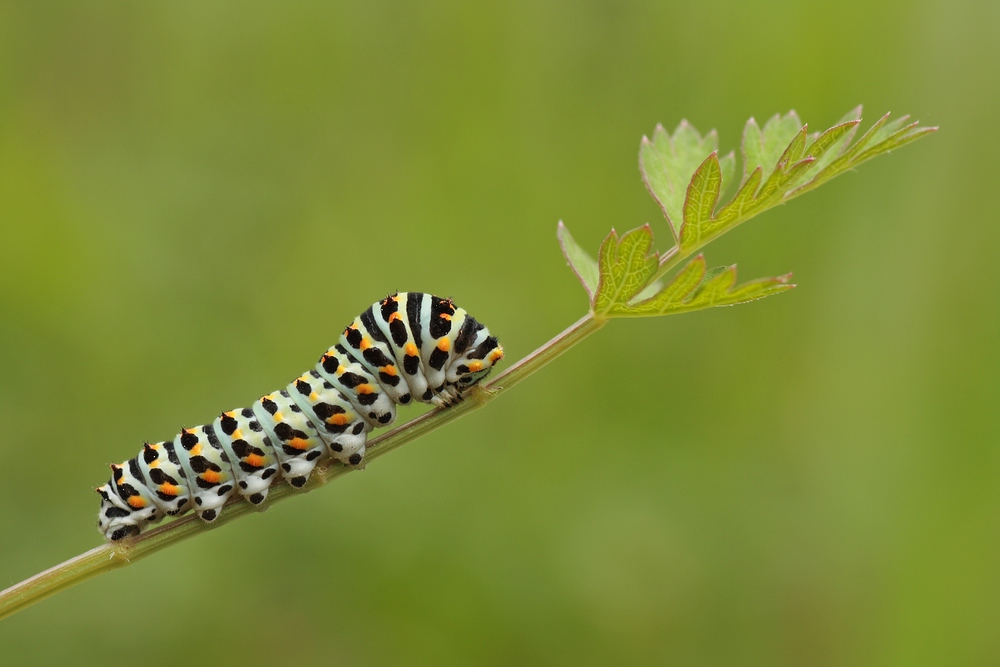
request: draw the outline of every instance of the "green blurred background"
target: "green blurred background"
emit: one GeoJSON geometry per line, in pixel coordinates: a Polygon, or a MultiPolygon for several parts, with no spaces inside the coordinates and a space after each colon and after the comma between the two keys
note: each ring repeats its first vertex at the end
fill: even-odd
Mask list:
{"type": "Polygon", "coordinates": [[[326,488],[211,532],[65,592],[0,623],[0,663],[7,664],[586,665],[994,665],[1000,663],[1000,509],[998,303],[997,120],[1000,115],[1000,2],[834,3],[234,3],[5,3],[0,10],[0,447],[6,472],[0,492],[0,587],[99,544],[94,488],[145,439],[162,439],[281,385],[308,366],[360,309],[394,289],[449,294],[499,334],[513,362],[584,314],[586,300],[559,253],[554,231],[559,218],[592,250],[607,231],[651,222],[665,250],[668,231],[637,170],[638,141],[659,122],[719,129],[724,151],[737,146],[744,120],[793,109],[820,130],[863,101],[866,126],[884,112],[909,113],[942,131],[759,218],[708,247],[709,265],[739,262],[743,279],[794,271],[800,289],[756,304],[664,319],[615,322],[492,405],[326,488]]]}

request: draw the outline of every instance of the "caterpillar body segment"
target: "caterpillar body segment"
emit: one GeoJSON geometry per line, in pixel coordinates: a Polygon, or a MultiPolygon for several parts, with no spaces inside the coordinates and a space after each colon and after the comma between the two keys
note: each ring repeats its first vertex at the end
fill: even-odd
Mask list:
{"type": "Polygon", "coordinates": [[[174,448],[174,440],[156,443],[145,443],[142,452],[136,459],[142,479],[145,483],[146,488],[150,493],[151,500],[163,514],[172,516],[187,511],[191,498],[187,475],[174,448]]]}
{"type": "Polygon", "coordinates": [[[334,386],[352,404],[359,415],[373,428],[391,423],[395,418],[395,408],[392,401],[375,379],[340,343],[328,349],[320,359],[315,369],[323,378],[334,386]]]}
{"type": "Polygon", "coordinates": [[[214,521],[218,515],[218,511],[235,489],[234,475],[227,456],[222,449],[211,425],[205,425],[190,429],[182,429],[173,442],[173,452],[180,454],[179,459],[188,484],[188,489],[194,509],[202,519],[208,522],[214,521]]]}
{"type": "Polygon", "coordinates": [[[406,393],[401,396],[400,402],[404,404],[411,400],[426,401],[428,386],[417,344],[413,341],[419,340],[419,327],[417,335],[412,332],[407,313],[408,303],[420,304],[420,299],[415,296],[411,299],[409,294],[403,293],[383,300],[377,307],[371,307],[372,318],[385,338],[395,358],[395,368],[406,388],[406,393]]]}
{"type": "Polygon", "coordinates": [[[345,463],[357,464],[363,456],[367,434],[371,428],[370,424],[359,415],[351,402],[316,370],[314,369],[296,379],[287,390],[312,423],[317,425],[320,437],[327,445],[330,456],[345,463]]]}
{"type": "Polygon", "coordinates": [[[417,292],[389,295],[363,312],[343,332],[339,341],[322,355],[315,367],[292,381],[286,388],[267,394],[248,407],[223,412],[210,424],[182,429],[172,440],[145,444],[138,456],[112,468],[111,480],[97,489],[101,502],[98,525],[107,540],[115,541],[139,534],[148,524],[193,510],[207,523],[216,520],[228,498],[237,495],[256,505],[265,501],[271,484],[282,478],[295,488],[303,487],[317,464],[330,458],[349,466],[362,466],[368,432],[394,422],[396,405],[416,401],[447,407],[460,401],[465,390],[481,381],[503,357],[503,349],[489,330],[448,299],[417,292]]]}
{"type": "Polygon", "coordinates": [[[263,397],[252,406],[255,415],[271,438],[282,475],[293,487],[300,488],[306,483],[310,474],[326,450],[326,445],[319,436],[317,427],[311,423],[291,397],[287,390],[282,390],[263,397]]]}
{"type": "Polygon", "coordinates": [[[253,410],[248,407],[222,413],[213,423],[213,429],[228,459],[237,483],[238,492],[247,500],[253,504],[259,504],[265,500],[274,475],[278,473],[278,461],[273,452],[273,443],[254,414],[253,410]]]}
{"type": "Polygon", "coordinates": [[[353,321],[342,334],[338,348],[343,349],[350,349],[352,355],[365,369],[370,376],[376,378],[393,404],[408,404],[412,398],[409,386],[403,378],[397,364],[396,358],[389,345],[389,340],[376,320],[374,312],[376,306],[372,306],[353,321]]]}

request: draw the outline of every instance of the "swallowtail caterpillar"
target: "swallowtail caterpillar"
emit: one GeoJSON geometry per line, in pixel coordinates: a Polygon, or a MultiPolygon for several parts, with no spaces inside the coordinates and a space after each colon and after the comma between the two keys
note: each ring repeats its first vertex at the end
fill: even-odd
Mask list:
{"type": "Polygon", "coordinates": [[[318,462],[331,458],[353,467],[363,462],[368,431],[394,422],[396,405],[417,401],[446,407],[461,401],[464,391],[480,382],[503,357],[503,349],[485,327],[450,300],[418,292],[392,294],[368,308],[345,329],[339,341],[322,355],[316,366],[292,381],[287,387],[264,396],[249,407],[224,412],[211,423],[181,430],[172,440],[145,444],[141,453],[120,465],[112,465],[111,481],[96,490],[102,498],[98,528],[111,542],[139,534],[144,527],[165,517],[193,510],[207,523],[217,519],[226,500],[236,493],[255,505],[265,501],[271,483],[284,478],[292,487],[303,487],[318,462]]]}

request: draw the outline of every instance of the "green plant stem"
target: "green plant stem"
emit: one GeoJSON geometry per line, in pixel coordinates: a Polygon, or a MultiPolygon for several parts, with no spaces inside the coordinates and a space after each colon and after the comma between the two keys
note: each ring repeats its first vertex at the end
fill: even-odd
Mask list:
{"type": "MultiPolygon", "coordinates": [[[[100,574],[124,567],[175,543],[205,531],[214,529],[260,509],[235,497],[228,504],[219,519],[212,524],[205,524],[193,513],[131,539],[115,543],[106,543],[68,560],[0,592],[0,620],[43,599],[100,574]]],[[[367,463],[472,411],[480,408],[517,384],[605,324],[607,320],[597,320],[589,313],[548,342],[498,375],[483,388],[477,387],[466,393],[466,400],[454,407],[434,409],[369,441],[365,458],[367,463]]],[[[317,468],[304,488],[296,490],[285,483],[272,487],[265,507],[324,485],[331,480],[356,469],[331,461],[317,468]]]]}

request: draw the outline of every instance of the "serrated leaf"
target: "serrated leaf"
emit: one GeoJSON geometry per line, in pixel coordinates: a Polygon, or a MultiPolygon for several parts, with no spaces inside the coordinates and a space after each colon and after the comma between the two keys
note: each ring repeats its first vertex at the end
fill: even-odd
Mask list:
{"type": "Polygon", "coordinates": [[[620,239],[614,229],[606,238],[600,248],[598,264],[599,274],[599,284],[593,300],[593,312],[597,315],[606,315],[619,306],[624,307],[650,283],[658,266],[658,254],[652,251],[653,233],[648,224],[623,234],[620,239]]]}
{"type": "Polygon", "coordinates": [[[703,234],[710,236],[714,235],[717,230],[735,224],[735,221],[743,218],[753,206],[762,178],[763,170],[758,166],[743,183],[733,198],[720,209],[716,217],[711,221],[703,226],[703,234]]]}
{"type": "Polygon", "coordinates": [[[740,285],[736,285],[736,266],[732,265],[709,279],[706,279],[694,294],[673,312],[683,312],[705,308],[739,304],[759,299],[794,288],[793,284],[787,283],[792,274],[749,281],[740,285]]]}
{"type": "Polygon", "coordinates": [[[695,172],[688,187],[683,209],[683,217],[684,221],[681,231],[680,248],[684,251],[697,246],[701,239],[702,224],[711,220],[720,194],[722,183],[722,175],[717,153],[713,152],[704,161],[695,172]]]}
{"type": "MultiPolygon", "coordinates": [[[[759,165],[751,172],[733,199],[714,214],[721,188],[721,168],[715,152],[704,161],[692,178],[684,208],[684,224],[679,245],[681,252],[688,254],[752,215],[779,202],[793,182],[804,180],[803,174],[813,166],[815,158],[805,155],[808,137],[807,126],[800,126],[775,160],[773,169],[762,185],[758,186],[768,169],[759,165]]],[[[767,127],[771,137],[787,132],[798,119],[793,111],[785,116],[772,118],[767,127]]],[[[749,141],[744,142],[760,155],[765,155],[764,148],[775,154],[773,140],[765,140],[764,136],[755,139],[755,125],[752,121],[748,123],[749,141]]]]}
{"type": "Polygon", "coordinates": [[[663,289],[665,284],[662,280],[657,280],[649,284],[631,299],[630,303],[641,301],[653,297],[663,289]]]}
{"type": "Polygon", "coordinates": [[[750,117],[746,123],[744,128],[741,147],[743,156],[743,163],[744,179],[746,179],[752,171],[761,165],[764,161],[763,149],[761,139],[761,130],[754,117],[750,117]]]}
{"type": "Polygon", "coordinates": [[[736,165],[735,151],[731,151],[719,159],[720,166],[722,177],[722,189],[719,196],[732,189],[732,184],[735,183],[736,165]]]}
{"type": "Polygon", "coordinates": [[[919,127],[917,122],[906,124],[910,116],[905,116],[890,122],[888,113],[882,117],[852,145],[845,150],[837,158],[827,161],[824,165],[808,170],[807,174],[811,179],[800,178],[804,183],[798,184],[783,196],[786,200],[809,191],[839,175],[855,168],[867,160],[911,142],[925,135],[937,131],[936,127],[919,127]]]}
{"type": "Polygon", "coordinates": [[[879,118],[857,141],[846,150],[844,157],[845,159],[858,154],[879,137],[884,126],[887,124],[890,114],[886,113],[883,117],[879,118]]]}
{"type": "Polygon", "coordinates": [[[802,124],[795,111],[789,111],[784,117],[777,114],[768,120],[763,129],[759,128],[754,118],[749,119],[744,129],[742,148],[744,159],[744,176],[746,177],[758,166],[762,167],[765,181],[776,168],[780,159],[787,149],[790,143],[802,129],[802,124]]]}
{"type": "Polygon", "coordinates": [[[811,168],[816,160],[812,156],[808,156],[785,168],[781,184],[782,193],[786,192],[792,183],[800,179],[801,176],[811,168]]]}
{"type": "MultiPolygon", "coordinates": [[[[744,179],[730,201],[719,207],[719,200],[733,167],[733,158],[729,155],[720,159],[717,152],[718,139],[714,130],[703,137],[684,120],[671,136],[658,124],[652,140],[644,137],[640,150],[640,167],[647,187],[667,217],[676,244],[661,255],[658,268],[623,307],[648,301],[649,284],[661,278],[711,240],[761,212],[809,190],[875,156],[901,146],[937,129],[918,127],[916,123],[906,125],[907,117],[889,122],[888,115],[880,119],[852,145],[859,124],[861,106],[851,109],[836,125],[821,133],[809,133],[794,111],[772,117],[761,129],[752,117],[745,125],[741,147],[744,158],[744,179]]],[[[604,314],[622,300],[615,297],[603,302],[604,314]]]]}
{"type": "Polygon", "coordinates": [[[774,170],[758,191],[756,198],[755,207],[760,208],[778,199],[783,195],[787,185],[804,171],[810,167],[814,159],[810,157],[800,158],[804,152],[807,134],[807,127],[803,126],[793,138],[778,160],[774,170]]]}
{"type": "Polygon", "coordinates": [[[815,161],[811,167],[798,177],[797,181],[804,181],[810,174],[819,172],[840,155],[850,142],[855,133],[861,119],[851,119],[834,126],[817,136],[805,150],[806,155],[813,157],[815,161]]]}
{"type": "Polygon", "coordinates": [[[878,143],[872,146],[865,151],[856,156],[853,162],[853,166],[860,164],[880,154],[893,150],[922,136],[937,131],[936,127],[924,128],[918,127],[916,122],[908,125],[888,136],[878,143]]]}
{"type": "MultiPolygon", "coordinates": [[[[906,114],[894,120],[886,120],[873,134],[869,143],[873,145],[880,143],[906,126],[915,124],[913,123],[908,123],[910,116],[906,114]]],[[[891,115],[888,113],[884,115],[884,119],[888,119],[891,115]]]]}
{"type": "Polygon", "coordinates": [[[810,135],[794,111],[772,117],[762,130],[752,118],[746,123],[742,145],[745,173],[744,181],[728,203],[718,207],[718,196],[725,184],[723,162],[714,154],[702,162],[693,174],[682,209],[683,223],[676,253],[665,253],[658,277],[664,274],[684,256],[688,256],[714,238],[759,213],[813,188],[870,158],[914,140],[937,128],[920,128],[915,124],[905,125],[907,118],[889,122],[888,116],[881,118],[854,145],[850,145],[859,123],[860,106],[846,114],[840,122],[824,132],[810,135]]]}
{"type": "Polygon", "coordinates": [[[589,301],[593,305],[593,298],[597,291],[599,280],[599,271],[597,262],[577,244],[562,221],[559,221],[557,228],[557,237],[564,256],[568,263],[587,292],[589,301]]]}
{"type": "Polygon", "coordinates": [[[702,137],[690,123],[682,121],[671,136],[660,124],[655,128],[652,140],[644,136],[640,148],[640,169],[645,183],[650,193],[658,203],[668,222],[675,241],[679,240],[680,228],[683,221],[683,204],[691,177],[706,156],[718,149],[718,138],[715,130],[702,137]]]}
{"type": "Polygon", "coordinates": [[[807,141],[808,131],[807,125],[803,125],[793,138],[779,159],[779,164],[792,164],[797,162],[804,157],[807,141]]]}
{"type": "Polygon", "coordinates": [[[698,255],[682,268],[660,292],[634,304],[616,307],[612,313],[613,316],[632,317],[655,316],[664,314],[669,310],[684,301],[702,282],[706,273],[704,256],[698,255]]]}
{"type": "Polygon", "coordinates": [[[664,288],[655,296],[631,305],[615,307],[610,315],[614,317],[647,317],[665,315],[748,302],[791,289],[795,286],[788,283],[790,275],[759,279],[736,286],[736,266],[714,268],[707,271],[703,255],[698,255],[684,266],[664,288]]]}
{"type": "Polygon", "coordinates": [[[718,266],[707,270],[699,286],[699,289],[705,284],[713,280],[720,274],[730,268],[726,266],[718,266]]]}

